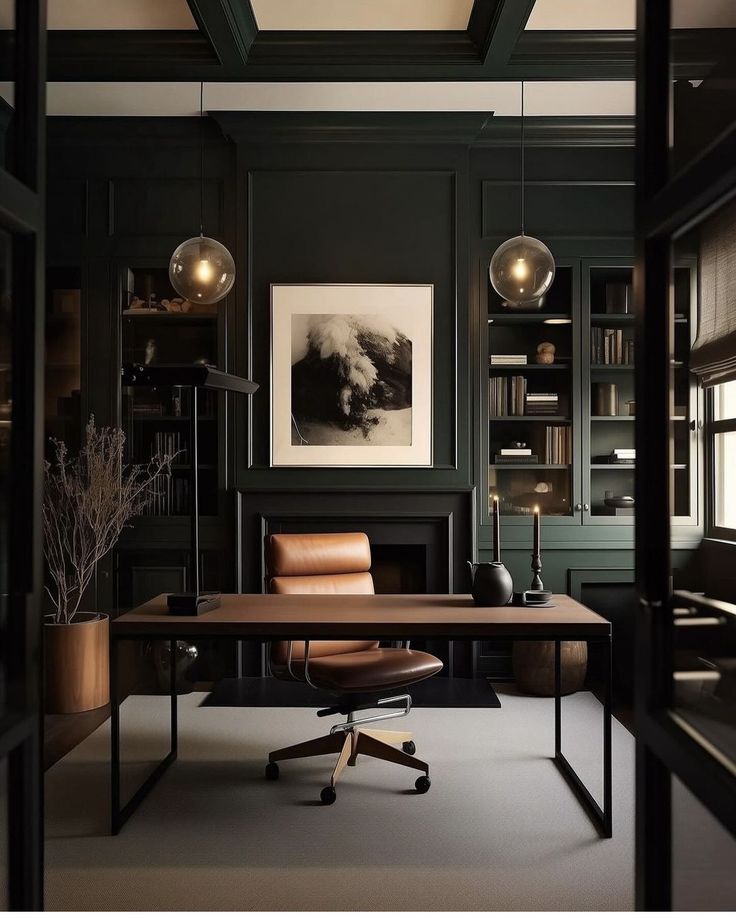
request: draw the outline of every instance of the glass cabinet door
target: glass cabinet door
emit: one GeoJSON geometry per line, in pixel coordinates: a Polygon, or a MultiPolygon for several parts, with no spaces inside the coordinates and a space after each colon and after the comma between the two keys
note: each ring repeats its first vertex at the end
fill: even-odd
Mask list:
{"type": "Polygon", "coordinates": [[[582,362],[584,522],[611,525],[634,525],[634,472],[635,466],[634,433],[635,416],[634,383],[635,360],[634,347],[634,316],[632,301],[632,262],[621,259],[601,259],[583,262],[582,295],[582,333],[581,348],[582,362]]]}
{"type": "Polygon", "coordinates": [[[507,308],[488,282],[488,378],[486,396],[488,432],[487,439],[487,513],[492,512],[492,502],[497,496],[501,513],[510,524],[517,518],[530,517],[537,505],[549,524],[579,523],[579,475],[576,420],[580,410],[579,364],[575,354],[579,336],[579,267],[577,261],[559,259],[555,279],[541,307],[532,311],[518,312],[507,308]]]}
{"type": "MultiPolygon", "coordinates": [[[[618,258],[584,261],[582,286],[583,314],[582,362],[583,366],[584,522],[611,525],[632,525],[634,516],[634,476],[635,470],[634,429],[636,413],[634,394],[635,353],[634,348],[635,316],[632,303],[633,263],[618,258]]],[[[698,514],[697,471],[699,457],[698,404],[697,389],[689,371],[689,353],[696,327],[696,261],[685,254],[684,249],[672,277],[670,330],[673,383],[670,410],[672,445],[669,473],[672,484],[674,523],[696,525],[698,514]]]]}

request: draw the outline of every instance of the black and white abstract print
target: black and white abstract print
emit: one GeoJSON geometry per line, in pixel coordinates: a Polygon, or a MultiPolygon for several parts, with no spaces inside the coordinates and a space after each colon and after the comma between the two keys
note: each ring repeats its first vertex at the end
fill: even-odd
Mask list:
{"type": "Polygon", "coordinates": [[[400,326],[400,321],[376,314],[294,314],[292,318],[292,376],[291,383],[293,424],[292,445],[359,445],[410,446],[412,441],[412,341],[400,326]]]}

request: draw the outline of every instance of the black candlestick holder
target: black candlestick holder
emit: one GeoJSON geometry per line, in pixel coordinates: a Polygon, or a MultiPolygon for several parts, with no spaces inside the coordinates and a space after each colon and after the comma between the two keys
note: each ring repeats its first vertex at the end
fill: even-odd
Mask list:
{"type": "Polygon", "coordinates": [[[533,574],[530,590],[543,590],[543,583],[540,575],[542,568],[541,559],[541,555],[532,553],[531,557],[532,561],[531,568],[533,574]]]}

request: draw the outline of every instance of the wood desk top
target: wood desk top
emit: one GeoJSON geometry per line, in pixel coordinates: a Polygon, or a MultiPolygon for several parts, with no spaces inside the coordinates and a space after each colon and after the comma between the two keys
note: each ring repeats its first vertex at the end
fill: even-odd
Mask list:
{"type": "Polygon", "coordinates": [[[483,639],[495,637],[540,639],[602,637],[611,636],[611,626],[609,622],[567,595],[554,595],[555,607],[543,609],[516,607],[476,607],[470,595],[395,594],[358,595],[311,594],[307,595],[239,594],[221,594],[221,606],[199,616],[175,616],[167,614],[166,593],[111,621],[114,637],[229,637],[268,639],[350,639],[354,638],[397,639],[440,637],[448,639],[483,639]]]}

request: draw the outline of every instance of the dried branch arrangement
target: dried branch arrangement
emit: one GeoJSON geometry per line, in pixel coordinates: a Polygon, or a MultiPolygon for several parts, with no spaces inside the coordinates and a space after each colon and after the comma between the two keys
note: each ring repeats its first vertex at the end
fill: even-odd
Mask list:
{"type": "Polygon", "coordinates": [[[45,463],[45,488],[43,504],[44,551],[50,577],[46,589],[54,605],[54,621],[58,624],[72,623],[85,591],[91,582],[97,564],[114,546],[125,524],[132,518],[142,513],[150,500],[158,478],[169,473],[174,456],[157,455],[146,464],[124,464],[125,433],[119,428],[97,428],[92,416],[86,426],[84,445],[76,457],[70,458],[65,442],[53,440],[55,452],[53,461],[45,463]]]}

